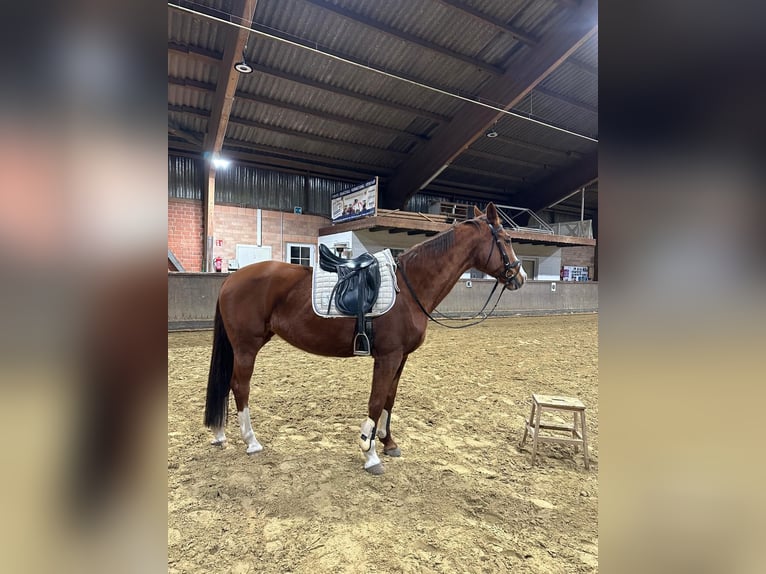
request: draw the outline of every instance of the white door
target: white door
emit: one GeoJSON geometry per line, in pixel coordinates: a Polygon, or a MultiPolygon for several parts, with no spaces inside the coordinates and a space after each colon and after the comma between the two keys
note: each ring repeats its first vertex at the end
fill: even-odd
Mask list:
{"type": "Polygon", "coordinates": [[[238,269],[250,264],[262,261],[267,261],[272,259],[272,250],[271,246],[260,247],[255,245],[237,244],[236,247],[236,256],[238,269]]]}

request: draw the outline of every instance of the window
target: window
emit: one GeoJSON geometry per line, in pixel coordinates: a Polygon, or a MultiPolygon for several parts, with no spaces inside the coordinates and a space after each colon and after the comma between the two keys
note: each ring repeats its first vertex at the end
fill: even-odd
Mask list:
{"type": "Polygon", "coordinates": [[[526,273],[528,279],[532,280],[536,279],[536,271],[537,261],[534,259],[529,259],[523,258],[525,259],[521,259],[523,269],[526,273]]]}
{"type": "Polygon", "coordinates": [[[312,245],[287,243],[287,261],[290,263],[312,267],[314,263],[314,246],[312,245]]]}

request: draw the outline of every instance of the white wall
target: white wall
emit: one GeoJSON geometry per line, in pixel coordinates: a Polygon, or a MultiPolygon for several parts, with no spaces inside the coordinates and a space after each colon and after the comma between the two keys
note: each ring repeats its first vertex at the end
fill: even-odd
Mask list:
{"type": "Polygon", "coordinates": [[[366,251],[373,253],[380,251],[387,248],[392,249],[407,249],[430,238],[423,235],[409,235],[405,232],[401,233],[390,233],[384,229],[384,231],[372,232],[368,230],[360,230],[353,233],[355,245],[354,257],[366,251]],[[358,245],[359,252],[355,251],[358,245]]]}
{"type": "MultiPolygon", "coordinates": [[[[354,252],[354,240],[352,232],[348,231],[349,232],[342,232],[318,237],[317,245],[323,244],[330,248],[333,253],[337,253],[334,249],[334,245],[339,243],[348,245],[352,253],[351,258],[359,254],[354,252]]],[[[348,256],[345,252],[344,256],[348,256]]]]}
{"type": "MultiPolygon", "coordinates": [[[[365,252],[376,253],[384,249],[407,249],[430,238],[423,235],[409,235],[405,232],[401,233],[389,233],[385,231],[372,232],[368,230],[361,230],[352,232],[344,232],[318,237],[318,243],[324,244],[332,249],[335,243],[345,243],[351,246],[351,257],[356,257],[365,252]]],[[[561,248],[557,246],[535,245],[513,243],[514,250],[518,258],[525,258],[534,259],[537,263],[537,275],[535,279],[544,281],[560,279],[561,260],[561,248]]]]}
{"type": "Polygon", "coordinates": [[[561,259],[561,248],[557,246],[521,244],[514,243],[513,247],[518,259],[533,259],[537,261],[537,275],[536,280],[553,280],[557,281],[560,279],[561,259]]]}

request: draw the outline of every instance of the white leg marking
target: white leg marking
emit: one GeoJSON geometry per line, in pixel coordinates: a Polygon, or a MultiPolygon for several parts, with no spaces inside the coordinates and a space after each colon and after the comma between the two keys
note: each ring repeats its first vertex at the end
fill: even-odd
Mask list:
{"type": "Polygon", "coordinates": [[[387,431],[389,416],[389,412],[385,409],[383,409],[379,420],[377,432],[377,436],[381,439],[385,439],[387,435],[387,431]]]}
{"type": "Polygon", "coordinates": [[[368,417],[363,423],[361,427],[361,434],[359,440],[359,445],[366,459],[364,466],[365,470],[381,462],[376,453],[375,440],[374,433],[375,423],[368,417]]]}
{"type": "Polygon", "coordinates": [[[376,453],[376,447],[375,442],[376,441],[372,440],[368,451],[363,453],[366,460],[364,464],[364,468],[367,469],[381,463],[380,459],[376,453]]]}
{"type": "Polygon", "coordinates": [[[251,424],[249,407],[245,407],[243,411],[238,412],[238,420],[243,439],[247,446],[246,452],[250,454],[258,452],[263,449],[262,445],[256,440],[251,424]]]}
{"type": "Polygon", "coordinates": [[[226,442],[226,438],[223,425],[222,427],[213,428],[214,438],[210,443],[217,446],[222,445],[226,442]]]}

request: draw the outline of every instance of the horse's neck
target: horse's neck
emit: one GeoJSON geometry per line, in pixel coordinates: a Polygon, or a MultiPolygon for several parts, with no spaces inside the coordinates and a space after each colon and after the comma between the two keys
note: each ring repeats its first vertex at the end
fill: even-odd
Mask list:
{"type": "Polygon", "coordinates": [[[418,252],[407,258],[404,269],[417,297],[428,312],[432,312],[449,293],[463,273],[473,266],[475,242],[472,238],[466,237],[468,230],[455,227],[454,245],[437,256],[428,255],[418,252]]]}

